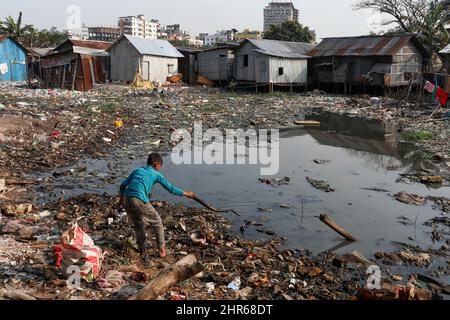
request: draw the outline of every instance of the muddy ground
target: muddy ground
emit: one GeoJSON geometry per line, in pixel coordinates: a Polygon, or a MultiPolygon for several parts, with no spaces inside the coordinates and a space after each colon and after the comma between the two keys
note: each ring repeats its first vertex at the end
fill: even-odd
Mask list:
{"type": "MultiPolygon", "coordinates": [[[[448,283],[439,280],[449,276],[450,264],[448,249],[450,228],[447,216],[438,217],[439,233],[445,243],[440,250],[428,251],[399,244],[399,251],[394,253],[376,252],[372,262],[356,252],[342,257],[329,252],[314,256],[306,250],[280,250],[284,240],[274,235],[273,240],[266,242],[244,241],[228,232],[229,222],[221,215],[205,210],[174,206],[168,203],[155,203],[164,220],[170,255],[164,259],[155,258],[145,265],[139,260],[131,229],[123,215],[115,206],[117,200],[110,196],[88,194],[41,205],[37,204],[31,190],[40,182],[29,178],[33,172],[47,172],[56,175],[71,174],[58,169],[76,163],[84,157],[99,158],[109,155],[138,158],[152,151],[164,152],[171,149],[170,133],[179,128],[192,128],[194,121],[201,120],[204,128],[276,128],[293,126],[306,115],[321,110],[374,119],[396,125],[402,138],[416,144],[428,159],[447,169],[450,165],[450,143],[449,120],[445,120],[448,110],[420,107],[389,99],[376,99],[325,95],[315,92],[304,94],[262,94],[238,93],[221,89],[176,86],[150,91],[136,90],[117,85],[100,86],[90,93],[79,93],[57,90],[37,90],[1,85],[0,91],[0,206],[2,211],[0,239],[0,297],[15,299],[123,299],[135,292],[162,270],[188,254],[194,253],[205,269],[202,273],[170,289],[161,299],[417,299],[448,298],[448,283]],[[84,283],[79,290],[68,288],[60,270],[55,267],[53,245],[59,243],[61,234],[80,218],[79,223],[104,253],[100,276],[93,282],[84,283]],[[366,269],[372,264],[381,266],[383,290],[371,291],[366,289],[367,278],[366,269]],[[191,234],[208,239],[206,245],[201,247],[193,246],[191,234]]],[[[449,203],[444,198],[443,208],[449,203]]]]}

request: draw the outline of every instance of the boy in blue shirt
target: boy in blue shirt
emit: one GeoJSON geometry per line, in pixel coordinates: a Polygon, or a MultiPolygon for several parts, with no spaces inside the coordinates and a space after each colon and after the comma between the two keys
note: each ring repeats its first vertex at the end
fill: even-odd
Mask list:
{"type": "Polygon", "coordinates": [[[165,257],[167,253],[164,234],[164,230],[161,218],[150,202],[149,197],[152,188],[154,184],[158,183],[171,193],[178,196],[184,196],[191,199],[195,198],[194,192],[186,192],[174,186],[159,172],[164,161],[159,153],[152,153],[148,158],[147,167],[141,168],[134,171],[127,179],[123,181],[120,187],[120,205],[123,205],[128,215],[133,223],[137,242],[140,252],[142,258],[146,258],[147,253],[146,248],[146,238],[145,225],[150,226],[153,230],[155,234],[159,251],[160,257],[165,257]]]}

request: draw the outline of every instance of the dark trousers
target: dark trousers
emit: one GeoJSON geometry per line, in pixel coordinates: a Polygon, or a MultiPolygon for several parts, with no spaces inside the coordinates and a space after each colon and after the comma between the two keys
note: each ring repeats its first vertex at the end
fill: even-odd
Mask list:
{"type": "Polygon", "coordinates": [[[146,246],[146,233],[145,226],[152,228],[156,238],[158,249],[162,249],[165,245],[165,241],[164,230],[161,218],[157,212],[151,204],[151,203],[146,204],[142,201],[134,197],[130,197],[124,196],[124,206],[127,213],[133,224],[136,235],[136,239],[138,246],[141,251],[145,250],[146,246]]]}

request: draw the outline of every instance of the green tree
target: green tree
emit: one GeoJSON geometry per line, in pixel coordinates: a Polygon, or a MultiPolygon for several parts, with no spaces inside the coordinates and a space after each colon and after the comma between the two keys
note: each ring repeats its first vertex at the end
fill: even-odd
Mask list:
{"type": "Polygon", "coordinates": [[[302,26],[299,22],[295,21],[286,21],[280,26],[271,25],[269,30],[264,33],[264,39],[276,40],[287,41],[299,42],[312,43],[314,40],[312,33],[307,26],[302,26]]]}
{"type": "Polygon", "coordinates": [[[415,34],[429,47],[436,53],[444,46],[448,44],[449,36],[445,26],[449,21],[450,16],[449,12],[450,6],[450,0],[445,0],[441,1],[435,0],[359,0],[354,7],[355,10],[368,9],[374,10],[388,17],[380,24],[390,29],[385,33],[402,33],[415,34]]]}
{"type": "Polygon", "coordinates": [[[19,12],[18,20],[14,20],[14,18],[10,16],[6,17],[5,21],[0,22],[0,33],[7,34],[20,41],[20,40],[26,33],[31,31],[34,27],[30,25],[26,25],[22,26],[22,12],[19,12]]]}
{"type": "Polygon", "coordinates": [[[25,46],[32,47],[55,47],[59,45],[68,39],[68,32],[62,32],[58,31],[56,27],[51,27],[49,30],[45,29],[39,30],[34,28],[29,32],[23,36],[22,41],[25,46]]]}
{"type": "Polygon", "coordinates": [[[55,47],[63,42],[69,38],[67,32],[62,32],[58,31],[56,27],[52,27],[49,29],[44,29],[40,30],[36,28],[32,25],[22,25],[22,12],[20,12],[17,20],[10,16],[6,17],[5,21],[0,21],[0,34],[5,34],[9,35],[13,37],[20,42],[26,47],[55,47]]]}

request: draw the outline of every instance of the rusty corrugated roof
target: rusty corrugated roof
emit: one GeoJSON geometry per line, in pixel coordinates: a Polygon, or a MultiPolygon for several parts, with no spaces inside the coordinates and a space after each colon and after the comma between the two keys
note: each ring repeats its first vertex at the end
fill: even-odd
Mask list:
{"type": "Polygon", "coordinates": [[[65,52],[72,51],[76,53],[80,53],[88,55],[97,55],[106,52],[107,49],[110,48],[113,43],[111,42],[100,41],[84,40],[80,40],[68,39],[47,54],[48,56],[65,52]]]}
{"type": "Polygon", "coordinates": [[[74,46],[88,48],[104,50],[108,49],[113,43],[111,42],[100,41],[84,40],[69,40],[74,46]]]}
{"type": "Polygon", "coordinates": [[[395,35],[391,36],[372,36],[350,37],[328,38],[323,39],[323,41],[312,50],[307,53],[309,55],[314,57],[335,56],[390,56],[394,55],[411,40],[414,40],[416,44],[417,42],[414,35],[395,35]]]}

